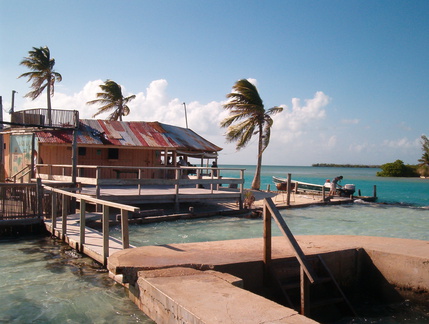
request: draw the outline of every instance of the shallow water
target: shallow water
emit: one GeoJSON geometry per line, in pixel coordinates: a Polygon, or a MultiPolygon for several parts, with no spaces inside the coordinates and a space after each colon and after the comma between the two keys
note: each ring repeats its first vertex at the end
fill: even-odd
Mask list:
{"type": "Polygon", "coordinates": [[[88,258],[80,256],[64,244],[54,239],[39,236],[26,238],[21,240],[0,240],[0,270],[1,274],[0,287],[0,323],[154,323],[139,310],[137,306],[126,297],[121,286],[113,282],[105,271],[101,272],[100,266],[88,258]]]}
{"type": "MultiPolygon", "coordinates": [[[[68,252],[70,247],[49,238],[34,237],[21,240],[0,240],[0,323],[153,323],[124,295],[122,287],[116,284],[88,258],[74,258],[75,254],[68,252]]],[[[387,204],[362,204],[283,210],[281,212],[293,234],[300,235],[311,234],[340,234],[381,236],[429,240],[429,179],[391,178],[379,178],[375,176],[377,169],[358,169],[264,166],[262,172],[262,189],[266,188],[268,184],[273,188],[272,176],[286,177],[287,173],[292,173],[292,179],[323,184],[325,179],[340,175],[344,176],[343,184],[352,183],[366,195],[372,195],[373,185],[377,185],[379,201],[387,204]]],[[[130,243],[136,246],[262,237],[262,220],[225,217],[171,222],[134,226],[130,226],[130,243]]],[[[341,323],[428,323],[427,316],[421,315],[428,310],[419,311],[418,317],[398,315],[396,310],[391,310],[391,314],[381,317],[349,320],[341,323]]],[[[245,188],[249,188],[253,177],[254,166],[230,166],[247,168],[245,188]]],[[[114,236],[120,237],[118,228],[111,230],[114,236]]],[[[273,235],[280,235],[278,228],[273,226],[273,235]]]]}
{"type": "MultiPolygon", "coordinates": [[[[350,205],[324,206],[281,210],[280,212],[294,235],[358,235],[390,237],[429,240],[429,210],[416,207],[410,207],[392,206],[380,204],[362,204],[357,203],[350,205]]],[[[232,217],[214,217],[207,219],[183,220],[143,225],[130,225],[130,243],[136,246],[196,242],[263,237],[263,223],[261,219],[244,219],[232,217]]],[[[117,227],[111,230],[111,235],[120,238],[120,229],[117,227]]],[[[281,235],[280,230],[273,224],[273,235],[281,235]]]]}

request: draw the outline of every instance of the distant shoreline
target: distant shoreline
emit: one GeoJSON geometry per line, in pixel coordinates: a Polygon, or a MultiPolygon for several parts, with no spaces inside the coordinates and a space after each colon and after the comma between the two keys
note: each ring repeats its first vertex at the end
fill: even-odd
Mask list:
{"type": "Polygon", "coordinates": [[[310,166],[315,167],[335,167],[354,168],[381,168],[381,166],[377,165],[362,165],[346,164],[342,164],[324,163],[317,163],[310,166]]]}

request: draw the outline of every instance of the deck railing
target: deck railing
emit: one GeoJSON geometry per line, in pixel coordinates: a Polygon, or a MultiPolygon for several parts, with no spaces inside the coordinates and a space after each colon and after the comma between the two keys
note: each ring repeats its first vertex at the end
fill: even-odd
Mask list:
{"type": "MultiPolygon", "coordinates": [[[[103,186],[137,186],[140,195],[142,187],[157,185],[174,187],[177,195],[180,191],[180,188],[187,187],[193,187],[197,188],[201,186],[209,187],[211,191],[218,190],[220,185],[225,185],[231,188],[238,188],[242,195],[244,191],[244,173],[245,169],[200,167],[141,167],[119,166],[105,166],[77,165],[77,175],[76,182],[85,185],[91,185],[96,186],[96,197],[99,198],[103,186]],[[238,177],[225,177],[221,175],[225,172],[232,173],[236,173],[238,177]],[[127,177],[121,178],[122,173],[127,177]]],[[[47,180],[65,181],[72,182],[72,165],[48,164],[36,164],[38,177],[47,180]]]]}
{"type": "Polygon", "coordinates": [[[274,218],[275,221],[290,245],[300,265],[301,306],[301,314],[306,314],[309,303],[309,295],[308,288],[310,283],[314,283],[318,278],[304,253],[281,215],[270,197],[269,198],[264,199],[263,213],[264,221],[264,244],[263,259],[267,273],[272,260],[272,248],[271,218],[274,218]]]}
{"type": "Polygon", "coordinates": [[[131,206],[103,200],[84,195],[74,193],[64,190],[55,188],[48,186],[44,186],[45,190],[51,193],[51,201],[52,205],[51,212],[52,231],[54,235],[57,231],[57,222],[58,206],[62,206],[61,215],[61,231],[57,232],[61,234],[63,240],[65,240],[67,229],[67,218],[70,214],[69,206],[73,203],[73,199],[80,203],[80,216],[79,220],[80,224],[79,239],[79,244],[77,248],[81,253],[85,253],[86,236],[85,235],[87,205],[93,204],[102,206],[102,235],[103,239],[101,261],[105,266],[107,263],[107,259],[109,255],[109,216],[110,208],[115,208],[120,210],[121,216],[121,226],[122,248],[124,249],[129,248],[128,212],[138,212],[141,210],[137,207],[131,206]]]}
{"type": "Polygon", "coordinates": [[[53,109],[49,110],[45,108],[36,108],[34,109],[30,109],[13,112],[11,116],[11,122],[16,125],[11,126],[14,127],[26,126],[39,127],[48,127],[71,128],[77,128],[79,125],[79,116],[78,111],[74,110],[63,110],[53,109]]]}
{"type": "Polygon", "coordinates": [[[41,204],[42,198],[40,189],[37,184],[33,183],[32,184],[26,183],[25,184],[19,183],[0,183],[0,220],[19,220],[29,218],[40,218],[42,213],[42,208],[41,204]]]}

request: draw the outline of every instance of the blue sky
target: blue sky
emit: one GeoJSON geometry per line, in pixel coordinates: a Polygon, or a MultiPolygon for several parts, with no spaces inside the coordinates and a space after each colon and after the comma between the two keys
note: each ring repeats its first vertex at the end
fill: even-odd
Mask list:
{"type": "Polygon", "coordinates": [[[12,90],[18,91],[15,100],[15,110],[47,106],[45,96],[33,101],[22,97],[31,90],[25,78],[16,78],[27,70],[18,64],[33,47],[48,46],[56,60],[56,70],[62,74],[64,81],[56,84],[53,106],[58,109],[78,109],[82,118],[91,118],[97,107],[84,105],[94,98],[101,82],[111,79],[122,85],[125,96],[134,94],[138,97],[130,103],[131,114],[123,120],[157,121],[185,127],[183,102],[186,102],[189,128],[225,149],[220,154],[219,164],[256,164],[256,138],[243,150],[236,152],[234,144],[226,143],[219,122],[227,116],[222,106],[235,81],[245,78],[255,82],[266,108],[283,105],[284,111],[274,117],[271,143],[264,154],[263,163],[268,165],[309,165],[316,163],[382,164],[400,159],[414,165],[422,155],[420,138],[422,134],[429,135],[429,1],[291,1],[206,1],[198,0],[170,1],[20,1],[0,0],[0,94],[3,98],[3,117],[8,120],[12,90]]]}

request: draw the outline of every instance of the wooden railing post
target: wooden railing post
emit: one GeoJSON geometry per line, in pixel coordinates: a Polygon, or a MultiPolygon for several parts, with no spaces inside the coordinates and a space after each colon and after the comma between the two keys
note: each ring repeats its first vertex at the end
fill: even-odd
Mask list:
{"type": "MultiPolygon", "coordinates": [[[[138,169],[138,179],[140,182],[142,174],[142,170],[140,169],[138,169]]],[[[138,188],[138,195],[141,195],[141,184],[139,181],[138,188]]]]}
{"type": "Polygon", "coordinates": [[[175,202],[175,207],[174,207],[177,212],[179,209],[179,192],[180,182],[181,172],[180,168],[176,168],[175,177],[176,182],[175,183],[175,198],[174,196],[175,202]]]}
{"type": "Polygon", "coordinates": [[[263,258],[266,269],[268,269],[268,267],[271,261],[272,255],[272,247],[271,218],[271,214],[269,210],[266,205],[264,203],[263,210],[264,229],[263,233],[264,245],[263,258]]]}
{"type": "Polygon", "coordinates": [[[68,198],[64,193],[62,196],[62,240],[65,240],[66,233],[67,227],[67,223],[68,205],[68,198]]]}
{"type": "Polygon", "coordinates": [[[36,189],[37,205],[37,209],[38,217],[41,217],[43,213],[43,195],[44,197],[42,183],[41,178],[37,178],[36,181],[36,189]]]}
{"type": "Polygon", "coordinates": [[[123,249],[125,249],[129,248],[129,237],[128,218],[129,213],[127,210],[121,209],[121,225],[122,239],[123,249]]]}
{"type": "Polygon", "coordinates": [[[96,169],[96,198],[99,199],[100,197],[100,187],[99,182],[101,175],[101,170],[98,166],[96,169]]]}
{"type": "Polygon", "coordinates": [[[86,211],[86,201],[83,199],[81,199],[80,202],[80,239],[79,252],[83,253],[84,246],[86,242],[85,241],[85,237],[86,217],[85,215],[86,211]]]}
{"type": "Polygon", "coordinates": [[[54,233],[55,235],[54,230],[56,227],[57,209],[57,195],[59,195],[55,192],[51,192],[51,217],[52,221],[53,235],[54,233]]]}
{"type": "Polygon", "coordinates": [[[103,205],[102,218],[102,224],[103,244],[103,256],[102,254],[103,261],[103,265],[107,265],[107,259],[109,255],[109,214],[110,210],[109,206],[103,205]]]}
{"type": "Polygon", "coordinates": [[[287,206],[290,206],[290,202],[291,186],[291,173],[288,173],[287,176],[287,202],[286,200],[287,206]]]}
{"type": "Polygon", "coordinates": [[[300,314],[309,317],[310,315],[310,283],[309,279],[306,274],[302,265],[300,267],[300,297],[301,295],[300,302],[300,314]]]}

